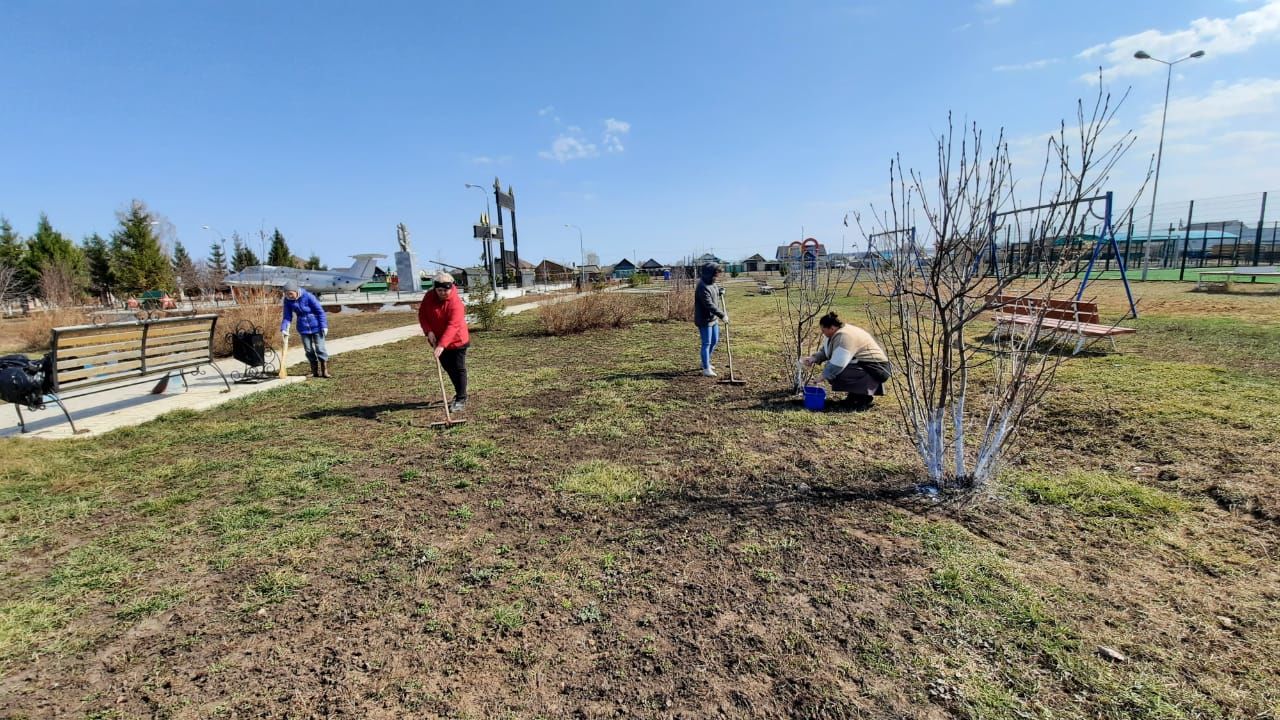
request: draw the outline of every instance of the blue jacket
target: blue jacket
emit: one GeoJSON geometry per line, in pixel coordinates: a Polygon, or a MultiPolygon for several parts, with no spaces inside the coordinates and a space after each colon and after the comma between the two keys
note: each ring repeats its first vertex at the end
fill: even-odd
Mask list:
{"type": "Polygon", "coordinates": [[[322,306],[316,297],[308,291],[302,290],[297,300],[284,299],[281,332],[285,332],[286,328],[296,315],[296,328],[300,335],[317,334],[327,329],[327,316],[322,306]]]}

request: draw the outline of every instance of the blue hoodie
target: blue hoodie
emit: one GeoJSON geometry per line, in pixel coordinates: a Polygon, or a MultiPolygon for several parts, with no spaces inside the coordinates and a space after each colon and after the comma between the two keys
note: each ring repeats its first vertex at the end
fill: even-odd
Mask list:
{"type": "Polygon", "coordinates": [[[296,326],[300,335],[306,335],[317,334],[327,329],[327,316],[322,306],[316,297],[308,291],[301,289],[299,297],[295,300],[284,298],[281,332],[283,333],[296,314],[296,326]]]}

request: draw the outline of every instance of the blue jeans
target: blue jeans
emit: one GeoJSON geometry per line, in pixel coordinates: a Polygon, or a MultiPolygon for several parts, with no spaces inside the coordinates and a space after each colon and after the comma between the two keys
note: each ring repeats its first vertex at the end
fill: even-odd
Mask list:
{"type": "Polygon", "coordinates": [[[325,361],[327,362],[328,358],[324,336],[319,333],[314,334],[300,334],[306,357],[308,362],[325,361]]]}
{"type": "Polygon", "coordinates": [[[719,334],[718,323],[712,322],[706,326],[699,328],[701,343],[701,357],[702,367],[705,371],[711,367],[711,354],[718,342],[719,338],[719,334]]]}

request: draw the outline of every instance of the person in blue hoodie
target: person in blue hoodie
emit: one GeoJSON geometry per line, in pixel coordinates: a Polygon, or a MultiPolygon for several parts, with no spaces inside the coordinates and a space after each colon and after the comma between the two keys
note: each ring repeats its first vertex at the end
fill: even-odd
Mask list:
{"type": "Polygon", "coordinates": [[[694,323],[699,329],[701,344],[701,355],[702,375],[715,378],[717,375],[711,363],[711,354],[718,342],[719,336],[718,320],[728,320],[717,302],[716,278],[720,271],[719,267],[713,263],[706,263],[700,269],[700,278],[695,291],[694,323]]]}
{"type": "Polygon", "coordinates": [[[309,292],[300,288],[296,281],[288,281],[284,286],[283,316],[281,326],[281,334],[287,336],[296,316],[296,324],[313,377],[332,378],[328,366],[328,357],[325,342],[328,330],[326,313],[317,298],[309,292]]]}

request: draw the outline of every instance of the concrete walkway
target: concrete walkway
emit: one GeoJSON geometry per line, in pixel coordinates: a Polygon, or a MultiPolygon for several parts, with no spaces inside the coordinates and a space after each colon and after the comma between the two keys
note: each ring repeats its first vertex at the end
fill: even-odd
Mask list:
{"type": "MultiPolygon", "coordinates": [[[[142,424],[174,410],[203,410],[249,395],[306,380],[302,375],[251,384],[232,384],[230,393],[217,372],[205,366],[200,368],[205,373],[194,377],[187,373],[189,388],[185,388],[178,375],[172,375],[167,391],[158,395],[150,395],[151,387],[164,376],[155,376],[152,382],[107,390],[63,402],[82,434],[76,436],[56,404],[51,403],[43,410],[33,412],[23,409],[27,432],[21,433],[14,405],[0,402],[0,437],[19,437],[41,439],[63,439],[75,437],[92,437],[114,429],[142,424]]],[[[333,356],[422,336],[421,328],[415,324],[327,341],[327,351],[333,356]]],[[[306,363],[305,353],[294,337],[286,359],[286,367],[306,363]]],[[[230,381],[232,372],[242,372],[244,365],[230,357],[215,362],[230,381]]],[[[506,314],[517,314],[553,300],[549,299],[515,306],[506,314]]]]}

